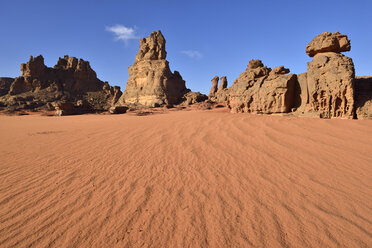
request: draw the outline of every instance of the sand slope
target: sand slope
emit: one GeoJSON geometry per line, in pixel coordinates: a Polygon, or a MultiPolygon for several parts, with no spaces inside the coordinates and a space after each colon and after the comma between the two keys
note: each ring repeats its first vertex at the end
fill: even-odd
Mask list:
{"type": "Polygon", "coordinates": [[[17,117],[0,116],[0,247],[235,247],[372,247],[372,121],[332,120],[236,114],[213,111],[180,111],[148,116],[119,115],[115,116],[90,115],[62,117],[25,116],[17,117]]]}

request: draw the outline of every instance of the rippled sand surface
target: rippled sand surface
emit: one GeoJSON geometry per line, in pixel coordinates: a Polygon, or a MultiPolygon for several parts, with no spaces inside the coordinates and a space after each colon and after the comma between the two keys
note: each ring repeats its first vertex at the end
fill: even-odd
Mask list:
{"type": "Polygon", "coordinates": [[[216,111],[178,111],[147,116],[121,115],[114,116],[92,115],[57,117],[29,116],[0,116],[0,247],[368,247],[372,247],[372,121],[332,120],[227,113],[216,111]]]}

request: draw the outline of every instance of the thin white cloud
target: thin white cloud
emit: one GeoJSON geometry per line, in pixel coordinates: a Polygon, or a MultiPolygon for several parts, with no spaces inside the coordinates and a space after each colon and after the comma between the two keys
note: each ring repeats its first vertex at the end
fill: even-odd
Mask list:
{"type": "Polygon", "coordinates": [[[116,24],[118,25],[110,26],[106,26],[106,31],[111,32],[114,34],[115,38],[115,40],[121,40],[125,42],[126,44],[129,40],[134,39],[138,39],[138,38],[135,33],[135,29],[130,27],[125,27],[124,25],[116,24]]]}
{"type": "Polygon", "coordinates": [[[196,50],[184,50],[182,51],[181,52],[181,53],[186,55],[191,58],[199,59],[203,57],[202,53],[196,50]]]}

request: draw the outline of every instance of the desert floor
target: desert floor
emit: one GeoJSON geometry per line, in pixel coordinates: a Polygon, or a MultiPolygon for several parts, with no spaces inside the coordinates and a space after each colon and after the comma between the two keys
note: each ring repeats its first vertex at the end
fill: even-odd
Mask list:
{"type": "Polygon", "coordinates": [[[230,114],[220,110],[206,111],[177,111],[144,116],[126,115],[90,115],[59,117],[31,116],[0,116],[0,247],[235,247],[372,247],[372,121],[300,118],[243,114],[230,114]]]}

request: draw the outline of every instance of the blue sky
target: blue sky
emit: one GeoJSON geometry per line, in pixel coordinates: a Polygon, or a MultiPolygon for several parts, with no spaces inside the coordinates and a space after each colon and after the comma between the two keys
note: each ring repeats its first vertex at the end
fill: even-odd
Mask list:
{"type": "Polygon", "coordinates": [[[20,75],[20,64],[28,61],[30,55],[36,56],[40,54],[44,56],[46,65],[51,67],[55,65],[58,59],[66,54],[88,60],[100,79],[114,85],[119,85],[124,89],[128,76],[127,68],[132,65],[139,47],[138,38],[148,36],[153,30],[161,30],[167,41],[166,44],[171,70],[178,70],[186,81],[187,87],[193,90],[208,93],[211,86],[210,80],[216,75],[221,76],[226,75],[230,86],[240,73],[244,71],[250,59],[261,59],[266,66],[273,67],[283,65],[295,73],[305,72],[307,67],[306,63],[312,60],[305,54],[305,47],[315,36],[324,31],[334,32],[338,31],[348,35],[352,43],[352,51],[344,54],[353,58],[356,69],[356,75],[372,75],[372,28],[371,24],[372,0],[359,0],[349,1],[343,0],[301,1],[297,0],[235,1],[203,0],[174,1],[160,0],[154,1],[106,0],[66,0],[62,1],[42,0],[0,0],[0,77],[15,77],[20,75]],[[122,39],[116,39],[119,32],[122,39]]]}

